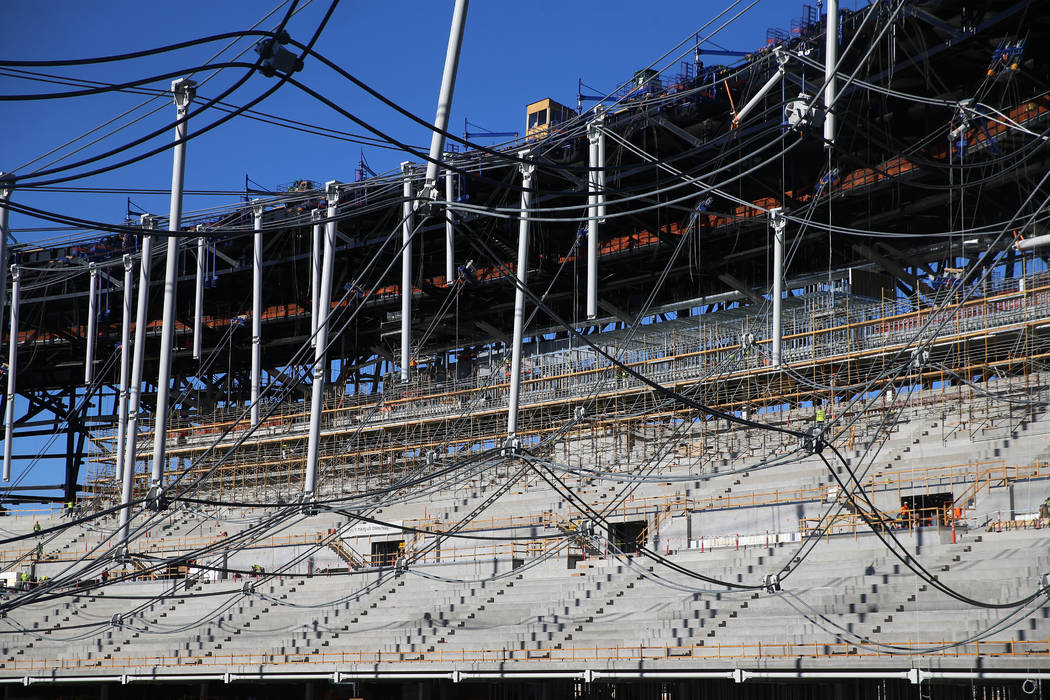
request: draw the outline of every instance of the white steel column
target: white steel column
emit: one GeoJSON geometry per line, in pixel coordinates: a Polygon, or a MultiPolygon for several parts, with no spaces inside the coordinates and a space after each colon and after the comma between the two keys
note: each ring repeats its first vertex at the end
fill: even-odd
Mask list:
{"type": "Polygon", "coordinates": [[[313,222],[311,245],[311,278],[311,346],[316,346],[319,288],[321,276],[322,236],[322,225],[319,221],[323,218],[322,209],[314,209],[310,215],[313,222]]]}
{"type": "Polygon", "coordinates": [[[133,262],[131,254],[124,254],[123,259],[124,272],[123,283],[122,326],[121,331],[119,385],[118,422],[115,451],[116,457],[115,464],[116,480],[121,481],[124,464],[124,454],[128,416],[129,362],[131,355],[129,345],[132,319],[133,283],[133,262]]]}
{"type": "Polygon", "coordinates": [[[250,415],[252,428],[259,425],[259,402],[262,370],[261,365],[262,279],[263,233],[262,235],[263,205],[253,202],[254,224],[253,271],[252,302],[252,328],[250,415]]]}
{"type": "Polygon", "coordinates": [[[205,236],[199,236],[197,240],[197,253],[195,287],[194,324],[193,331],[193,359],[199,359],[201,354],[202,336],[202,324],[204,289],[206,246],[205,236]]]}
{"type": "Polygon", "coordinates": [[[446,203],[445,212],[445,284],[451,285],[455,278],[454,249],[454,213],[449,205],[454,202],[455,192],[455,184],[454,173],[450,170],[446,170],[445,179],[445,199],[446,203]]]}
{"type": "Polygon", "coordinates": [[[20,280],[21,275],[20,268],[16,265],[10,265],[12,285],[10,303],[9,348],[7,375],[4,448],[3,455],[3,471],[2,478],[4,482],[10,481],[11,472],[13,429],[15,405],[19,324],[20,280]]]}
{"type": "Polygon", "coordinates": [[[770,217],[774,238],[773,280],[772,303],[773,301],[772,318],[771,351],[772,363],[773,367],[780,367],[782,363],[782,311],[784,274],[783,261],[786,221],[781,208],[776,208],[770,211],[770,217]]]}
{"type": "Polygon", "coordinates": [[[604,223],[606,215],[606,135],[604,129],[604,113],[599,111],[595,118],[598,133],[597,156],[597,164],[598,168],[597,175],[597,213],[600,223],[604,223]]]}
{"type": "Polygon", "coordinates": [[[97,332],[97,304],[99,271],[96,264],[92,262],[89,267],[88,312],[87,327],[85,339],[85,362],[84,383],[89,386],[92,382],[93,374],[95,343],[97,332]]]}
{"type": "Polygon", "coordinates": [[[178,143],[186,138],[188,123],[185,118],[195,93],[195,81],[181,78],[171,84],[179,122],[176,126],[176,143],[174,150],[168,229],[172,234],[168,237],[165,272],[161,339],[155,415],[153,457],[150,483],[157,489],[158,498],[166,456],[166,438],[171,372],[171,359],[174,341],[175,311],[179,241],[177,235],[181,227],[182,195],[185,164],[185,142],[178,143]]]}
{"type": "Polygon", "coordinates": [[[412,176],[412,165],[407,161],[400,164],[404,177],[403,191],[404,199],[403,209],[402,238],[403,245],[402,254],[401,303],[401,362],[400,377],[402,382],[407,382],[410,377],[411,351],[412,281],[412,238],[414,227],[414,210],[412,176]]]}
{"type": "Polygon", "coordinates": [[[599,199],[598,191],[599,187],[599,154],[600,128],[596,122],[592,122],[587,129],[589,146],[588,169],[588,202],[587,245],[586,302],[586,314],[589,319],[596,318],[598,312],[597,297],[597,274],[599,199]]]}
{"type": "MultiPolygon", "coordinates": [[[[152,235],[146,234],[142,239],[139,280],[137,291],[134,346],[128,395],[128,416],[122,476],[120,523],[120,543],[126,546],[130,513],[130,502],[132,498],[137,451],[138,421],[141,396],[143,368],[145,352],[145,342],[147,331],[147,312],[152,256],[152,235]]],[[[144,215],[141,220],[142,227],[147,230],[152,230],[155,226],[154,218],[144,215]]]]}
{"type": "Polygon", "coordinates": [[[127,346],[131,341],[131,286],[134,276],[134,265],[130,255],[124,255],[124,294],[123,313],[121,317],[121,393],[117,411],[117,462],[113,464],[117,471],[117,482],[121,481],[124,471],[124,445],[127,439],[128,415],[128,383],[129,361],[131,357],[131,349],[127,346]]]}
{"type": "Polygon", "coordinates": [[[326,193],[328,201],[328,221],[325,228],[324,247],[319,289],[315,287],[317,301],[315,315],[316,339],[314,359],[308,449],[304,481],[304,502],[313,498],[316,488],[321,420],[323,408],[323,396],[326,377],[326,347],[328,343],[328,320],[331,304],[331,295],[337,223],[334,219],[336,215],[339,196],[339,191],[336,181],[326,182],[326,193]]]}
{"type": "Polygon", "coordinates": [[[7,247],[9,235],[9,211],[6,205],[10,200],[12,190],[5,182],[5,173],[0,172],[0,319],[2,319],[3,310],[6,305],[7,294],[6,290],[8,266],[8,256],[7,247]]]}
{"type": "MultiPolygon", "coordinates": [[[[525,302],[525,289],[528,277],[529,230],[529,211],[531,207],[534,165],[530,164],[521,164],[520,169],[522,176],[522,189],[519,222],[517,273],[518,284],[516,289],[513,324],[512,353],[508,413],[508,447],[517,447],[516,440],[520,391],[522,348],[524,328],[525,302]]],[[[519,152],[519,156],[523,159],[529,154],[528,150],[519,152]]]]}
{"type": "Polygon", "coordinates": [[[436,199],[436,188],[440,158],[444,149],[445,137],[448,127],[452,97],[454,91],[468,5],[468,0],[456,0],[454,8],[435,118],[424,185],[424,196],[429,199],[436,199]]]}
{"type": "Polygon", "coordinates": [[[837,77],[834,73],[835,67],[838,61],[838,39],[839,19],[838,0],[828,0],[827,5],[826,29],[825,64],[825,83],[824,100],[825,108],[824,135],[825,147],[829,147],[834,143],[836,131],[835,117],[833,113],[833,108],[837,95],[837,77]]]}

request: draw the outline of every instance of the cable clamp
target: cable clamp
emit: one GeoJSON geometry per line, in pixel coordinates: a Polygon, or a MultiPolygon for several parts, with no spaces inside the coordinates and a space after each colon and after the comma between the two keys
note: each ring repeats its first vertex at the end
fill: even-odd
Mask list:
{"type": "Polygon", "coordinates": [[[159,512],[166,509],[169,505],[163,489],[160,485],[152,485],[146,495],[146,504],[148,509],[159,512]]]}
{"type": "Polygon", "coordinates": [[[242,594],[248,596],[255,594],[255,584],[250,581],[245,581],[242,587],[242,594]]]}
{"type": "Polygon", "coordinates": [[[574,410],[573,415],[574,419],[578,421],[586,418],[587,412],[585,406],[577,406],[574,410]]]}
{"type": "Polygon", "coordinates": [[[114,553],[114,563],[122,565],[130,563],[131,559],[128,547],[126,545],[122,545],[117,547],[114,553]]]}
{"type": "Polygon", "coordinates": [[[1043,573],[1041,577],[1042,591],[1043,593],[1050,594],[1050,573],[1043,573]]]}
{"type": "Polygon", "coordinates": [[[276,37],[268,37],[259,41],[254,48],[261,58],[260,71],[265,77],[272,77],[279,71],[286,74],[290,74],[302,70],[303,61],[284,46],[290,41],[290,36],[285,29],[276,37]]]}
{"type": "Polygon", "coordinates": [[[809,434],[799,435],[799,446],[805,453],[810,455],[814,454],[818,454],[822,452],[827,443],[823,438],[821,429],[815,427],[810,429],[809,434]]]}
{"type": "Polygon", "coordinates": [[[765,575],[763,582],[763,586],[765,591],[770,594],[776,593],[781,591],[781,586],[779,576],[777,573],[770,573],[765,575]]]}
{"type": "Polygon", "coordinates": [[[123,621],[122,615],[119,613],[114,613],[111,617],[110,624],[115,627],[122,627],[123,621]]]}
{"type": "Polygon", "coordinates": [[[521,444],[519,440],[515,437],[508,437],[505,441],[501,450],[500,454],[502,457],[511,458],[518,456],[520,452],[521,444]]]}

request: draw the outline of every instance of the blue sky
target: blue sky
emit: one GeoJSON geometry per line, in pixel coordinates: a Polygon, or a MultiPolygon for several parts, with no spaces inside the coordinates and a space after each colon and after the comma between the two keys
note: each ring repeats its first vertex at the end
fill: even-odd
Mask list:
{"type": "MultiPolygon", "coordinates": [[[[598,90],[609,91],[703,25],[729,4],[724,2],[639,2],[594,1],[511,3],[476,0],[470,6],[451,123],[453,132],[461,133],[464,117],[493,131],[522,131],[525,103],[548,97],[574,105],[578,77],[598,90]]],[[[110,0],[102,4],[65,1],[42,3],[17,0],[7,7],[0,31],[0,57],[28,59],[76,58],[133,51],[252,26],[278,2],[189,0],[173,5],[125,0],[110,0]]],[[[316,46],[317,50],[428,121],[433,117],[453,2],[354,2],[343,0],[316,46]]],[[[240,190],[246,175],[269,188],[300,178],[352,180],[361,146],[237,118],[189,144],[185,187],[204,190],[240,190]]],[[[0,169],[8,171],[145,100],[140,95],[112,94],[37,102],[0,102],[0,169]]],[[[429,132],[386,108],[313,60],[296,77],[352,112],[412,144],[429,144],[429,132]]],[[[120,82],[203,64],[222,44],[216,43],[148,59],[83,67],[42,68],[37,70],[105,82],[120,82]]],[[[724,47],[750,51],[764,44],[766,27],[788,28],[803,3],[762,0],[713,39],[724,47]]],[[[89,219],[117,222],[124,217],[126,195],[21,193],[19,201],[89,219]]],[[[257,107],[266,112],[357,134],[364,130],[288,85],[257,107]]],[[[139,164],[70,184],[104,187],[168,188],[170,180],[170,154],[166,151],[139,164]]],[[[77,155],[92,155],[163,126],[175,114],[169,100],[150,103],[168,107],[77,155]]],[[[327,8],[327,0],[312,0],[288,25],[293,38],[306,41],[327,8]]],[[[365,146],[365,157],[377,172],[393,168],[405,157],[403,153],[365,146]]],[[[0,76],[0,94],[71,89],[0,76]]],[[[264,91],[274,80],[256,75],[228,100],[239,105],[264,91]]],[[[203,96],[215,95],[243,72],[229,68],[200,90],[203,96]]],[[[156,213],[167,213],[167,196],[133,195],[134,204],[156,213]]],[[[186,210],[232,202],[236,197],[189,197],[186,210]]],[[[12,228],[47,225],[14,215],[12,228]]],[[[172,138],[167,132],[149,145],[161,145],[172,138]]],[[[273,28],[280,13],[260,26],[273,28]]],[[[39,235],[15,232],[20,241],[39,235]]],[[[166,89],[171,79],[153,85],[166,89]]],[[[751,3],[739,3],[733,14],[751,3]]],[[[254,51],[241,60],[254,61],[254,51]]]]}

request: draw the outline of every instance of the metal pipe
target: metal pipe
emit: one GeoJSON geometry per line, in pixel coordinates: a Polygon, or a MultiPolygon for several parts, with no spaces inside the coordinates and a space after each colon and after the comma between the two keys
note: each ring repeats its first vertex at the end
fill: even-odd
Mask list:
{"type": "Polygon", "coordinates": [[[1028,250],[1043,246],[1050,245],[1050,233],[1023,239],[1017,239],[1014,244],[1016,250],[1021,251],[1028,250]]]}
{"type": "Polygon", "coordinates": [[[782,363],[782,312],[784,273],[783,266],[786,220],[781,208],[774,208],[770,213],[770,219],[773,231],[774,241],[772,307],[772,347],[771,352],[773,367],[780,367],[782,363]]]}
{"type": "Polygon", "coordinates": [[[599,131],[596,124],[592,122],[588,127],[589,154],[588,163],[588,208],[587,241],[586,314],[588,319],[595,319],[598,313],[597,296],[598,217],[598,178],[597,174],[599,151],[599,131]]]}
{"type": "MultiPolygon", "coordinates": [[[[520,391],[522,349],[524,326],[525,289],[528,277],[529,229],[529,211],[531,207],[534,165],[524,163],[519,166],[522,177],[522,188],[519,221],[517,264],[517,284],[514,309],[511,371],[508,410],[508,441],[516,440],[520,391]]],[[[529,154],[527,150],[519,152],[519,157],[523,159],[529,154]]]]}
{"type": "Polygon", "coordinates": [[[583,675],[593,681],[605,679],[611,680],[624,679],[647,679],[660,680],[683,679],[734,679],[738,676],[735,671],[694,671],[690,670],[670,671],[650,671],[646,670],[610,671],[585,671],[583,675]]]}
{"type": "Polygon", "coordinates": [[[828,0],[827,5],[825,59],[825,74],[826,78],[824,96],[825,111],[824,134],[825,147],[829,149],[835,140],[836,128],[835,118],[832,108],[837,98],[837,78],[835,72],[836,65],[838,61],[838,37],[839,19],[838,0],[828,0]]]}
{"type": "Polygon", "coordinates": [[[323,395],[326,376],[326,347],[328,343],[328,320],[331,304],[331,296],[337,223],[335,220],[340,193],[336,181],[325,183],[328,202],[328,221],[325,227],[323,258],[320,277],[320,286],[315,288],[315,317],[313,325],[316,329],[310,418],[308,440],[308,449],[304,481],[304,501],[311,499],[315,493],[318,464],[321,419],[323,408],[323,395]]]}
{"type": "Polygon", "coordinates": [[[87,327],[85,339],[85,360],[84,385],[92,384],[93,374],[95,340],[97,333],[97,323],[98,269],[96,264],[92,262],[89,267],[88,312],[87,327]]]}
{"type": "Polygon", "coordinates": [[[909,671],[770,671],[754,671],[740,670],[740,683],[753,679],[776,679],[780,680],[801,679],[891,679],[907,680],[911,677],[909,671]]]}
{"type": "Polygon", "coordinates": [[[1034,672],[1023,670],[1011,672],[977,671],[954,672],[950,671],[929,671],[917,670],[917,677],[916,683],[933,679],[956,680],[1010,680],[1014,681],[1037,680],[1041,681],[1050,680],[1050,672],[1034,672]]]}
{"type": "Polygon", "coordinates": [[[120,349],[119,397],[118,410],[118,425],[116,437],[116,455],[115,466],[116,478],[118,482],[122,480],[128,413],[128,395],[130,348],[129,350],[132,309],[133,260],[131,254],[124,254],[123,259],[124,270],[121,338],[120,349]]]}
{"type": "Polygon", "coordinates": [[[450,170],[446,170],[445,181],[445,199],[446,203],[445,212],[445,283],[451,285],[455,278],[454,249],[454,213],[449,205],[454,201],[455,191],[454,173],[450,170]]]}
{"type": "Polygon", "coordinates": [[[412,282],[411,278],[412,244],[412,236],[414,228],[414,210],[412,177],[413,167],[407,160],[400,165],[404,176],[403,192],[404,198],[403,208],[402,237],[403,248],[402,253],[401,302],[401,362],[400,377],[402,382],[407,382],[410,377],[411,347],[412,282]]]}
{"type": "Polygon", "coordinates": [[[259,402],[262,370],[261,365],[262,286],[262,267],[263,245],[262,223],[264,207],[260,203],[253,202],[254,224],[254,237],[252,275],[252,330],[251,363],[250,416],[252,428],[259,425],[259,402]]]}
{"type": "Polygon", "coordinates": [[[197,238],[197,248],[194,315],[193,338],[193,359],[199,359],[201,354],[202,336],[202,324],[205,266],[206,244],[205,237],[201,236],[197,238]]]}
{"type": "Polygon", "coordinates": [[[468,5],[468,0],[456,0],[450,30],[437,108],[435,116],[424,186],[428,198],[436,198],[436,187],[440,157],[444,150],[445,136],[448,127],[452,97],[454,91],[468,5]]]}
{"type": "Polygon", "coordinates": [[[11,471],[13,431],[15,405],[19,322],[18,316],[20,296],[21,274],[19,266],[12,264],[10,268],[12,284],[10,303],[11,308],[9,330],[9,352],[7,374],[4,451],[3,456],[3,471],[2,478],[4,482],[10,481],[11,471]]]}
{"type": "MultiPolygon", "coordinates": [[[[128,417],[122,475],[120,522],[120,545],[126,546],[129,532],[130,508],[136,459],[139,409],[140,405],[147,325],[146,321],[152,257],[152,235],[146,234],[142,239],[139,279],[137,293],[134,348],[131,369],[131,376],[129,384],[128,417]]],[[[155,222],[151,216],[143,216],[141,220],[143,228],[150,230],[154,228],[155,222]]]]}
{"type": "MultiPolygon", "coordinates": [[[[169,236],[167,248],[164,287],[162,324],[155,413],[154,440],[151,482],[159,494],[166,454],[166,444],[171,372],[171,361],[174,339],[175,313],[179,237],[169,236]]],[[[177,111],[176,140],[174,150],[168,230],[173,233],[179,232],[181,224],[183,179],[185,167],[185,140],[188,124],[186,118],[188,107],[195,94],[195,82],[187,78],[172,82],[172,90],[177,111]]]]}
{"type": "Polygon", "coordinates": [[[318,310],[318,291],[320,283],[321,273],[322,237],[322,225],[319,220],[323,217],[321,209],[314,209],[310,215],[313,222],[311,244],[311,338],[310,342],[312,347],[316,345],[316,341],[318,310]]]}
{"type": "MultiPolygon", "coordinates": [[[[759,105],[767,93],[774,87],[781,82],[783,75],[783,65],[779,70],[771,76],[768,80],[751,99],[736,112],[732,122],[734,127],[738,125],[755,107],[759,105]]],[[[780,56],[779,49],[776,55],[780,56]]]]}

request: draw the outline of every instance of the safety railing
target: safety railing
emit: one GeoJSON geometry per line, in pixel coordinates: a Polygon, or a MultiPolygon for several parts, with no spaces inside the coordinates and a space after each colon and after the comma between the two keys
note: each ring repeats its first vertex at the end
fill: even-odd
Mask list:
{"type": "Polygon", "coordinates": [[[337,651],[226,654],[211,652],[207,655],[149,656],[115,655],[111,658],[90,659],[70,658],[23,658],[0,663],[0,670],[56,671],[94,669],[167,668],[193,666],[258,668],[267,666],[355,664],[390,665],[429,663],[460,664],[477,663],[511,663],[532,664],[604,662],[649,660],[670,663],[693,660],[786,659],[808,658],[831,660],[852,660],[858,658],[899,658],[903,655],[944,658],[1019,657],[1030,659],[1050,656],[1050,640],[956,641],[948,639],[882,641],[894,651],[885,651],[879,645],[821,641],[795,642],[711,643],[687,645],[566,645],[542,648],[441,648],[413,651],[385,651],[377,649],[337,651]]]}
{"type": "MultiPolygon", "coordinates": [[[[855,353],[882,352],[888,346],[909,340],[935,312],[918,299],[905,311],[899,299],[887,304],[861,300],[848,301],[844,304],[836,302],[825,310],[836,320],[834,326],[814,322],[815,309],[796,310],[786,323],[784,341],[789,347],[805,341],[796,361],[830,360],[855,353]]],[[[658,323],[619,355],[641,373],[683,381],[702,376],[723,364],[731,354],[738,372],[767,368],[763,354],[744,352],[739,339],[747,329],[747,321],[730,324],[724,331],[678,330],[660,332],[658,323]],[[715,337],[723,335],[726,340],[715,342],[715,337]]],[[[598,385],[612,391],[644,388],[632,377],[621,377],[612,364],[589,349],[575,348],[527,358],[521,397],[527,406],[588,395],[598,385]]],[[[941,335],[987,330],[1003,325],[1029,322],[1050,316],[1050,275],[1043,273],[1026,278],[1021,286],[1015,279],[988,283],[977,297],[937,314],[937,319],[946,321],[941,335]]],[[[503,362],[495,362],[486,374],[439,383],[419,376],[410,384],[384,393],[384,415],[370,417],[370,426],[455,413],[480,391],[492,392],[486,410],[502,407],[508,383],[503,362]],[[498,382],[492,382],[493,371],[501,373],[498,382]]],[[[171,427],[172,447],[211,441],[232,425],[231,440],[249,428],[246,421],[223,421],[220,412],[211,415],[217,420],[202,425],[199,420],[171,427]]],[[[284,405],[266,421],[258,435],[304,433],[307,417],[303,403],[284,405]]],[[[339,398],[340,407],[330,406],[326,412],[326,425],[354,424],[376,404],[374,396],[360,395],[339,398]]]]}

